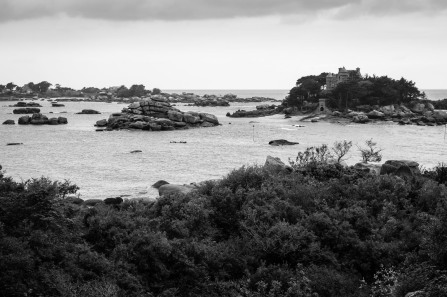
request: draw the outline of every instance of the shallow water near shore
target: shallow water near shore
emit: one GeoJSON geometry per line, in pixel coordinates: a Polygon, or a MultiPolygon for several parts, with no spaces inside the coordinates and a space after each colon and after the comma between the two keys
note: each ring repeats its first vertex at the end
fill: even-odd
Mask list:
{"type": "MultiPolygon", "coordinates": [[[[347,139],[362,147],[365,140],[373,138],[383,150],[383,160],[394,159],[407,159],[416,161],[426,167],[432,167],[441,162],[447,162],[447,139],[444,139],[445,127],[400,126],[395,123],[382,122],[373,124],[341,124],[300,122],[298,117],[286,119],[281,115],[259,118],[228,118],[224,114],[240,109],[253,110],[258,103],[235,103],[228,107],[193,107],[178,103],[177,108],[183,111],[191,110],[215,114],[223,125],[216,127],[163,132],[127,131],[95,132],[94,122],[109,117],[110,113],[121,111],[125,104],[93,102],[64,102],[65,107],[52,107],[48,101],[37,101],[43,105],[41,112],[49,117],[65,116],[68,120],[68,125],[22,126],[16,124],[20,115],[12,115],[14,101],[0,102],[0,122],[10,119],[15,120],[16,125],[0,125],[0,163],[8,176],[25,180],[30,178],[44,176],[59,180],[68,179],[80,187],[81,198],[103,198],[121,195],[137,198],[155,198],[158,192],[149,186],[161,179],[174,183],[189,183],[222,177],[242,165],[263,164],[267,155],[279,157],[285,162],[307,147],[347,139]],[[301,143],[294,146],[272,147],[267,143],[274,139],[285,139],[301,143]],[[77,115],[83,109],[94,109],[103,113],[98,115],[77,115]],[[6,146],[12,142],[24,143],[19,146],[6,146]],[[186,141],[186,143],[171,143],[171,141],[186,141]],[[142,150],[132,155],[132,150],[142,150]],[[301,124],[305,127],[293,127],[301,124]]],[[[361,159],[355,144],[347,159],[347,164],[354,164],[361,159]]]]}

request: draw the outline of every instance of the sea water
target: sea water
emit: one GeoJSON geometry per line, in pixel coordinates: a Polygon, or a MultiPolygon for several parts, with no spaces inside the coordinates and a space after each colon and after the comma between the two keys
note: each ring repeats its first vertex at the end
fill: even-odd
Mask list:
{"type": "MultiPolygon", "coordinates": [[[[383,160],[396,159],[405,159],[417,161],[424,167],[432,167],[442,162],[447,162],[447,142],[445,138],[445,127],[401,126],[391,122],[381,122],[373,124],[342,124],[300,122],[298,117],[284,119],[284,114],[258,118],[230,118],[225,116],[227,112],[233,112],[239,109],[252,110],[260,103],[233,103],[228,107],[195,107],[177,104],[177,108],[183,111],[189,110],[216,114],[222,126],[173,131],[152,132],[137,130],[128,130],[104,132],[95,132],[94,123],[101,119],[107,119],[111,113],[120,111],[126,104],[93,102],[64,102],[65,107],[51,107],[50,102],[41,101],[41,112],[49,117],[65,116],[69,124],[52,126],[16,125],[19,115],[12,114],[14,101],[0,102],[0,124],[9,118],[15,120],[15,125],[0,125],[0,163],[8,176],[21,180],[43,176],[56,180],[68,179],[80,187],[81,198],[102,198],[124,195],[131,197],[157,197],[157,191],[149,186],[162,179],[172,183],[185,184],[223,177],[231,171],[244,165],[263,164],[268,155],[279,157],[286,163],[307,147],[325,144],[332,145],[335,141],[350,140],[354,144],[348,156],[347,163],[351,165],[361,160],[357,146],[363,146],[365,141],[372,138],[382,150],[383,160]],[[269,140],[284,139],[300,143],[298,145],[277,147],[268,145],[269,140]],[[101,114],[85,115],[75,114],[83,109],[97,109],[101,114]],[[12,142],[24,143],[18,146],[6,146],[12,142]],[[141,153],[129,153],[134,150],[141,150],[141,153]]],[[[264,96],[261,91],[257,96],[264,96]]]]}

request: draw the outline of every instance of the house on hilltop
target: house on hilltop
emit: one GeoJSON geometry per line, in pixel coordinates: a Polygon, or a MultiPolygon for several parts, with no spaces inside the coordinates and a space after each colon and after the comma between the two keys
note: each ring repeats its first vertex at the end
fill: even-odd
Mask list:
{"type": "Polygon", "coordinates": [[[330,73],[326,76],[326,90],[330,91],[331,90],[335,88],[339,83],[353,80],[357,80],[362,78],[362,76],[360,72],[360,68],[356,68],[355,70],[348,70],[344,67],[340,68],[339,69],[338,74],[330,73]]]}

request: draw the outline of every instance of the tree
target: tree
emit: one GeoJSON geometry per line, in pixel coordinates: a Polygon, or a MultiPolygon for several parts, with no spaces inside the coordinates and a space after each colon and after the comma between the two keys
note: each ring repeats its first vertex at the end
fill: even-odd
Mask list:
{"type": "Polygon", "coordinates": [[[348,141],[344,140],[345,141],[337,141],[335,142],[333,148],[332,146],[332,150],[334,153],[335,154],[337,163],[340,163],[343,159],[344,156],[348,153],[352,146],[352,141],[348,141]]]}
{"type": "Polygon", "coordinates": [[[130,97],[130,93],[128,88],[125,86],[123,85],[119,87],[116,92],[116,96],[119,97],[126,97],[126,98],[130,97]]]}
{"type": "Polygon", "coordinates": [[[7,87],[5,85],[0,84],[0,92],[1,92],[7,87]]]}
{"type": "Polygon", "coordinates": [[[10,83],[7,83],[6,88],[11,91],[15,89],[17,86],[17,85],[12,82],[8,82],[10,83]]]}
{"type": "Polygon", "coordinates": [[[131,86],[129,90],[129,96],[133,96],[140,97],[144,96],[146,93],[145,86],[141,84],[139,85],[134,84],[134,85],[131,86]]]}
{"type": "Polygon", "coordinates": [[[367,147],[366,148],[358,147],[359,151],[360,151],[363,163],[374,162],[380,162],[382,158],[382,154],[381,153],[382,149],[377,149],[376,147],[377,143],[373,142],[372,139],[368,139],[370,140],[365,141],[365,143],[367,147]]]}
{"type": "Polygon", "coordinates": [[[43,82],[38,83],[36,86],[38,90],[38,92],[43,93],[47,92],[49,88],[52,84],[46,81],[41,81],[43,82]]]}

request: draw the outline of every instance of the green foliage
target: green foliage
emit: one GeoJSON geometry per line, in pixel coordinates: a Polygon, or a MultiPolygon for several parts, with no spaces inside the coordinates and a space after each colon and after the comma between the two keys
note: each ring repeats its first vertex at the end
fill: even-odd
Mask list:
{"type": "MultiPolygon", "coordinates": [[[[234,170],[221,180],[203,183],[196,192],[185,195],[162,197],[155,201],[139,201],[127,200],[115,207],[99,204],[93,208],[81,207],[70,203],[66,195],[76,192],[77,187],[67,182],[54,182],[44,178],[18,183],[7,177],[0,177],[0,295],[5,296],[281,296],[359,297],[374,296],[404,297],[407,293],[422,290],[430,296],[445,296],[447,263],[447,190],[444,184],[437,181],[438,175],[429,173],[406,180],[391,175],[375,176],[326,162],[332,150],[326,146],[311,148],[298,159],[295,172],[276,171],[260,166],[247,166],[234,170]]],[[[343,151],[350,148],[350,142],[340,142],[333,145],[343,151]]]]}

